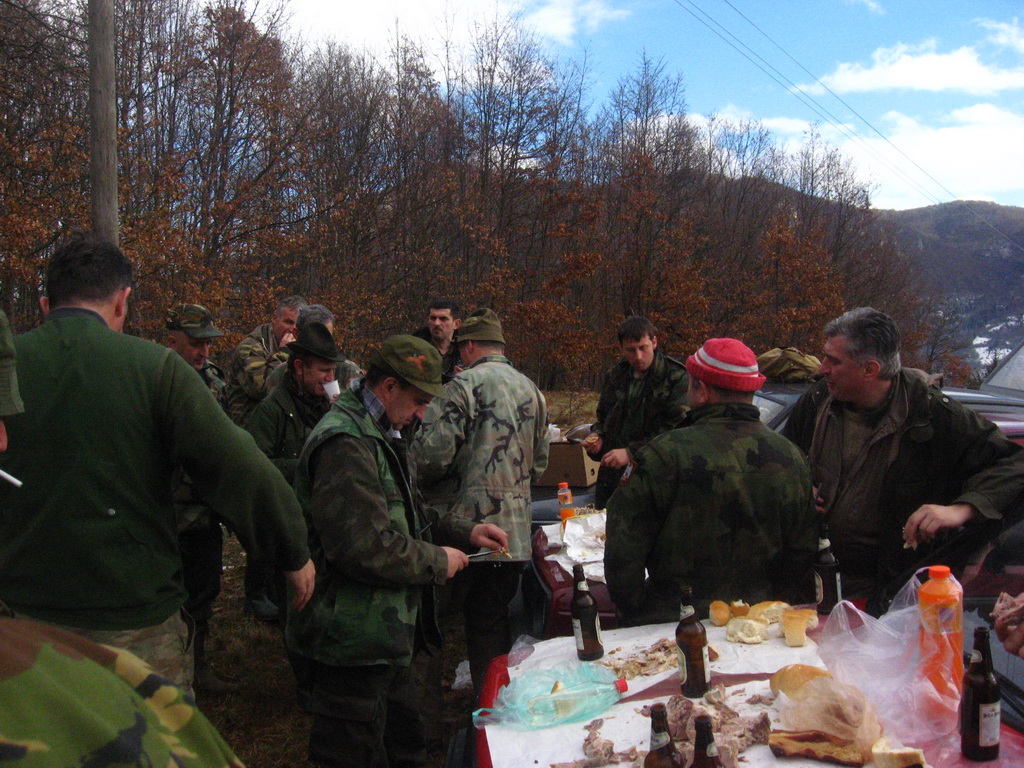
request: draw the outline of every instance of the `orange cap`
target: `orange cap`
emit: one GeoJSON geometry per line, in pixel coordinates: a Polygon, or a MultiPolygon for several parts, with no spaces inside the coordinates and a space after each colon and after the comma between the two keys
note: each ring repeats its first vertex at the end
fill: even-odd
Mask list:
{"type": "Polygon", "coordinates": [[[616,679],[615,686],[620,693],[626,692],[628,685],[627,681],[624,679],[616,679]]]}
{"type": "Polygon", "coordinates": [[[949,578],[951,574],[949,567],[944,565],[934,565],[929,567],[928,575],[930,579],[937,580],[944,580],[949,578]]]}

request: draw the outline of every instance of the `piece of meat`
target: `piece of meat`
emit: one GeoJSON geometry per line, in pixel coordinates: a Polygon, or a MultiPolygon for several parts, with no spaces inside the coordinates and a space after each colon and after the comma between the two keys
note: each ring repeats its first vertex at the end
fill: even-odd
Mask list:
{"type": "Polygon", "coordinates": [[[996,627],[1014,628],[1024,620],[1024,592],[1015,598],[1004,592],[999,595],[990,617],[996,620],[996,627]]]}
{"type": "Polygon", "coordinates": [[[754,705],[771,706],[774,702],[776,697],[770,692],[767,692],[756,694],[749,697],[745,702],[750,705],[754,705]]]}
{"type": "Polygon", "coordinates": [[[721,730],[723,736],[735,738],[738,746],[738,752],[742,752],[751,746],[757,744],[768,744],[771,728],[770,718],[765,711],[756,716],[739,717],[723,723],[721,730]]]}

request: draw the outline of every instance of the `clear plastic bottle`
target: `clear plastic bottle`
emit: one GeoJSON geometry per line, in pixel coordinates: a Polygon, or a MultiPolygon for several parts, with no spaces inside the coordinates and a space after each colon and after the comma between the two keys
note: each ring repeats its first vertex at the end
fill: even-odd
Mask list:
{"type": "Polygon", "coordinates": [[[963,590],[951,575],[949,566],[934,565],[929,568],[929,579],[918,589],[920,625],[919,630],[920,666],[922,674],[930,680],[935,689],[945,701],[959,701],[964,673],[963,658],[963,590]]]}
{"type": "Polygon", "coordinates": [[[603,682],[584,682],[554,690],[548,694],[533,697],[528,701],[527,705],[531,726],[544,726],[557,723],[572,722],[593,717],[603,712],[619,700],[628,687],[627,680],[617,679],[613,683],[603,682]]]}

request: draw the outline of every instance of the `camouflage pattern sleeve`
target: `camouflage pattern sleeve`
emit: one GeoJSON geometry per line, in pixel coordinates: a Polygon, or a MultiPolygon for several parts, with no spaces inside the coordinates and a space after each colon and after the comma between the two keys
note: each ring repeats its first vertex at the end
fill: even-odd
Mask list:
{"type": "Polygon", "coordinates": [[[287,360],[288,356],[287,352],[282,350],[272,353],[263,340],[249,336],[242,340],[234,352],[232,363],[232,371],[236,382],[248,397],[255,400],[263,397],[267,392],[267,380],[271,372],[287,360]]]}
{"type": "Polygon", "coordinates": [[[657,489],[663,484],[673,483],[671,467],[660,462],[648,450],[642,449],[633,459],[638,464],[628,484],[617,489],[608,505],[604,562],[608,591],[620,615],[624,617],[637,616],[641,610],[648,556],[663,527],[665,503],[658,499],[657,489]]]}
{"type": "Polygon", "coordinates": [[[388,505],[401,498],[401,491],[392,483],[384,485],[373,452],[365,442],[350,435],[341,434],[327,440],[312,458],[315,463],[312,493],[309,506],[310,519],[320,538],[326,560],[331,568],[356,581],[372,585],[397,587],[421,584],[443,584],[447,577],[447,556],[441,548],[417,538],[417,532],[407,533],[395,530],[390,521],[388,505]]]}
{"type": "Polygon", "coordinates": [[[418,484],[425,488],[432,486],[448,474],[457,453],[465,441],[471,420],[465,389],[454,382],[446,386],[448,398],[435,398],[428,407],[423,422],[410,447],[410,456],[415,462],[414,474],[418,484]]]}
{"type": "Polygon", "coordinates": [[[183,691],[128,652],[92,642],[81,637],[26,620],[0,618],[0,763],[11,768],[48,768],[55,765],[76,766],[175,766],[179,768],[243,768],[241,763],[206,718],[183,691]]]}
{"type": "Polygon", "coordinates": [[[647,422],[648,428],[642,436],[627,442],[630,455],[634,456],[651,438],[682,426],[688,410],[688,377],[683,366],[672,358],[661,356],[664,374],[653,388],[648,406],[653,412],[653,418],[647,422]]]}

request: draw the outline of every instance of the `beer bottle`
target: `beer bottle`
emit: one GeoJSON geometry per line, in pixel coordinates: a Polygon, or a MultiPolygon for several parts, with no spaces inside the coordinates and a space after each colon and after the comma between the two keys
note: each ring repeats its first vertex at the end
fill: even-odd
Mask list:
{"type": "Polygon", "coordinates": [[[707,715],[698,715],[695,719],[694,759],[691,764],[691,768],[722,768],[723,764],[720,758],[713,734],[711,717],[707,715]]]}
{"type": "Polygon", "coordinates": [[[682,757],[675,746],[669,732],[666,707],[664,703],[656,703],[651,708],[651,731],[650,750],[644,760],[643,768],[686,768],[682,757]]]}
{"type": "Polygon", "coordinates": [[[831,613],[836,604],[842,600],[841,576],[839,570],[839,564],[831,549],[828,524],[823,518],[820,523],[818,550],[813,566],[816,594],[817,609],[819,613],[831,613]]]}
{"type": "Polygon", "coordinates": [[[961,751],[964,757],[973,761],[988,761],[997,759],[999,755],[1000,725],[1001,718],[999,681],[994,674],[989,642],[989,628],[979,626],[975,631],[974,647],[969,666],[964,675],[960,714],[961,751]]]}
{"type": "Polygon", "coordinates": [[[676,628],[676,641],[679,658],[682,695],[688,698],[700,698],[708,690],[710,677],[710,666],[708,654],[706,631],[696,614],[692,604],[692,588],[685,585],[682,589],[680,612],[680,620],[676,628]]]}
{"type": "Polygon", "coordinates": [[[597,603],[591,594],[581,564],[573,564],[574,593],[570,605],[570,610],[578,658],[583,661],[593,661],[601,658],[604,654],[597,603]]]}

